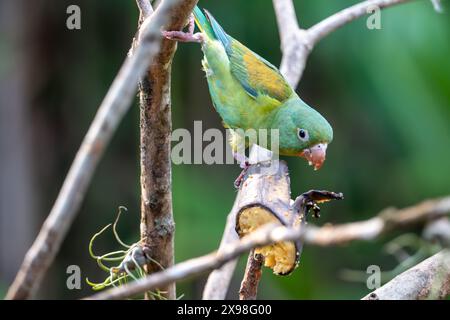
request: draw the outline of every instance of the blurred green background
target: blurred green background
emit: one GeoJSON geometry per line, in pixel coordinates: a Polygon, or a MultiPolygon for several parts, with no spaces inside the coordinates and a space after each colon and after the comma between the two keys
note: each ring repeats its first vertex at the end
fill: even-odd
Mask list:
{"type": "MultiPolygon", "coordinates": [[[[367,30],[365,18],[349,24],[320,42],[311,55],[298,91],[303,99],[322,113],[334,127],[335,139],[329,148],[327,161],[321,171],[315,172],[301,159],[289,159],[293,196],[312,188],[345,192],[345,201],[326,205],[317,224],[350,222],[369,218],[388,206],[402,207],[450,193],[450,19],[448,1],[444,1],[445,14],[436,14],[429,1],[415,1],[382,11],[382,30],[367,30]]],[[[1,174],[0,297],[4,293],[52,205],[78,147],[100,103],[125,57],[136,30],[138,14],[134,0],[84,1],[0,1],[0,94],[1,174]],[[82,14],[82,30],[69,31],[65,26],[66,9],[69,4],[79,4],[82,14]]],[[[119,227],[122,237],[129,242],[137,241],[139,234],[139,111],[136,101],[116,134],[96,173],[80,212],[44,282],[39,298],[80,298],[93,292],[83,281],[82,290],[66,289],[66,266],[75,264],[81,267],[83,279],[102,280],[105,276],[90,258],[87,248],[90,237],[101,228],[114,220],[119,205],[129,208],[119,227]]],[[[232,183],[241,170],[235,165],[182,165],[173,167],[173,194],[176,225],[176,260],[180,261],[210,252],[218,247],[226,217],[237,194],[232,183]]],[[[398,262],[383,252],[383,246],[392,236],[374,242],[358,243],[336,248],[305,247],[300,267],[290,277],[277,277],[265,270],[258,297],[265,299],[358,299],[369,292],[364,283],[349,283],[338,277],[342,269],[364,270],[373,263],[386,271],[396,266],[398,262]]],[[[229,33],[277,66],[281,58],[278,30],[271,1],[201,0],[199,4],[211,11],[229,33]]],[[[202,52],[197,44],[180,44],[173,64],[173,127],[192,129],[194,120],[202,120],[204,128],[222,128],[220,118],[213,110],[201,65],[202,52]]],[[[359,1],[294,0],[301,26],[308,27],[333,13],[359,1]]],[[[200,298],[205,277],[179,283],[178,292],[186,298],[200,298]]],[[[118,248],[111,234],[107,234],[96,242],[96,250],[106,252],[118,248]]],[[[228,297],[236,298],[246,258],[241,260],[228,297]]]]}

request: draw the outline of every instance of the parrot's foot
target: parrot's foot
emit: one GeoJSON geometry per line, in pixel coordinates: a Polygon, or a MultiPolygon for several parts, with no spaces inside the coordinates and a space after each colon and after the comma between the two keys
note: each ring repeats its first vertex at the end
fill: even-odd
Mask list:
{"type": "Polygon", "coordinates": [[[250,167],[250,163],[248,158],[245,155],[238,152],[234,152],[232,156],[236,159],[240,166],[243,170],[237,178],[234,183],[235,188],[237,188],[238,189],[242,183],[249,167],[250,167]]]}
{"type": "Polygon", "coordinates": [[[247,172],[249,167],[250,167],[250,163],[249,162],[245,162],[244,165],[241,162],[241,167],[243,168],[242,172],[240,174],[234,182],[234,185],[236,189],[239,189],[241,185],[244,180],[244,178],[247,172]]]}
{"type": "Polygon", "coordinates": [[[203,37],[202,33],[194,33],[195,27],[195,23],[193,15],[191,15],[190,20],[189,18],[188,30],[187,32],[181,31],[162,31],[162,35],[166,38],[170,40],[182,42],[189,42],[202,43],[203,41],[203,37]]]}
{"type": "Polygon", "coordinates": [[[181,42],[185,42],[190,43],[188,42],[202,43],[203,41],[203,35],[200,33],[192,34],[181,31],[163,31],[162,33],[164,37],[170,40],[181,42]]]}

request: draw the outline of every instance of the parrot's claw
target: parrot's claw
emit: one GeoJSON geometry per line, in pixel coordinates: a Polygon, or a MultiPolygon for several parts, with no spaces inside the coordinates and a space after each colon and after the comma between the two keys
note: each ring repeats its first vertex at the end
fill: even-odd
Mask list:
{"type": "Polygon", "coordinates": [[[250,165],[249,159],[244,154],[237,152],[233,152],[233,156],[236,161],[238,162],[239,166],[243,169],[239,176],[237,178],[234,183],[235,188],[238,189],[241,185],[244,179],[250,165]]]}
{"type": "Polygon", "coordinates": [[[244,180],[244,179],[249,167],[250,167],[250,163],[247,161],[242,163],[241,164],[241,168],[243,168],[242,172],[240,174],[234,182],[234,185],[236,189],[239,189],[241,185],[244,180]]]}
{"type": "Polygon", "coordinates": [[[204,39],[202,33],[194,33],[195,28],[195,24],[193,15],[191,15],[188,25],[188,32],[180,31],[162,31],[162,35],[166,38],[170,40],[182,42],[189,42],[202,43],[204,39]]]}

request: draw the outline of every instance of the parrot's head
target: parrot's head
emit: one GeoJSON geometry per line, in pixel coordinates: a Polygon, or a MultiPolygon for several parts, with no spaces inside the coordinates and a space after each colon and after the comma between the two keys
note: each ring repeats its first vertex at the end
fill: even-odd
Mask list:
{"type": "Polygon", "coordinates": [[[286,155],[304,157],[315,170],[319,170],[325,161],[327,148],[333,139],[333,131],[331,126],[323,116],[300,99],[295,99],[286,103],[277,117],[279,123],[280,133],[280,153],[286,155]]]}

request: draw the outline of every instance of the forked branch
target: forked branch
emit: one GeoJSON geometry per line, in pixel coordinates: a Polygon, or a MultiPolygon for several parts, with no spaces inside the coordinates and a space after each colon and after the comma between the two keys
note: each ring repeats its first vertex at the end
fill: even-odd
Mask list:
{"type": "MultiPolygon", "coordinates": [[[[371,9],[377,8],[382,9],[406,2],[412,0],[367,0],[340,11],[325,19],[308,29],[301,29],[298,24],[294,7],[292,0],[273,0],[274,7],[279,28],[281,43],[281,47],[283,55],[281,65],[281,71],[292,86],[296,88],[303,74],[306,64],[309,55],[317,43],[322,39],[346,24],[355,20],[372,12],[371,9]]],[[[433,0],[436,9],[441,7],[436,4],[440,1],[433,0]]]]}

